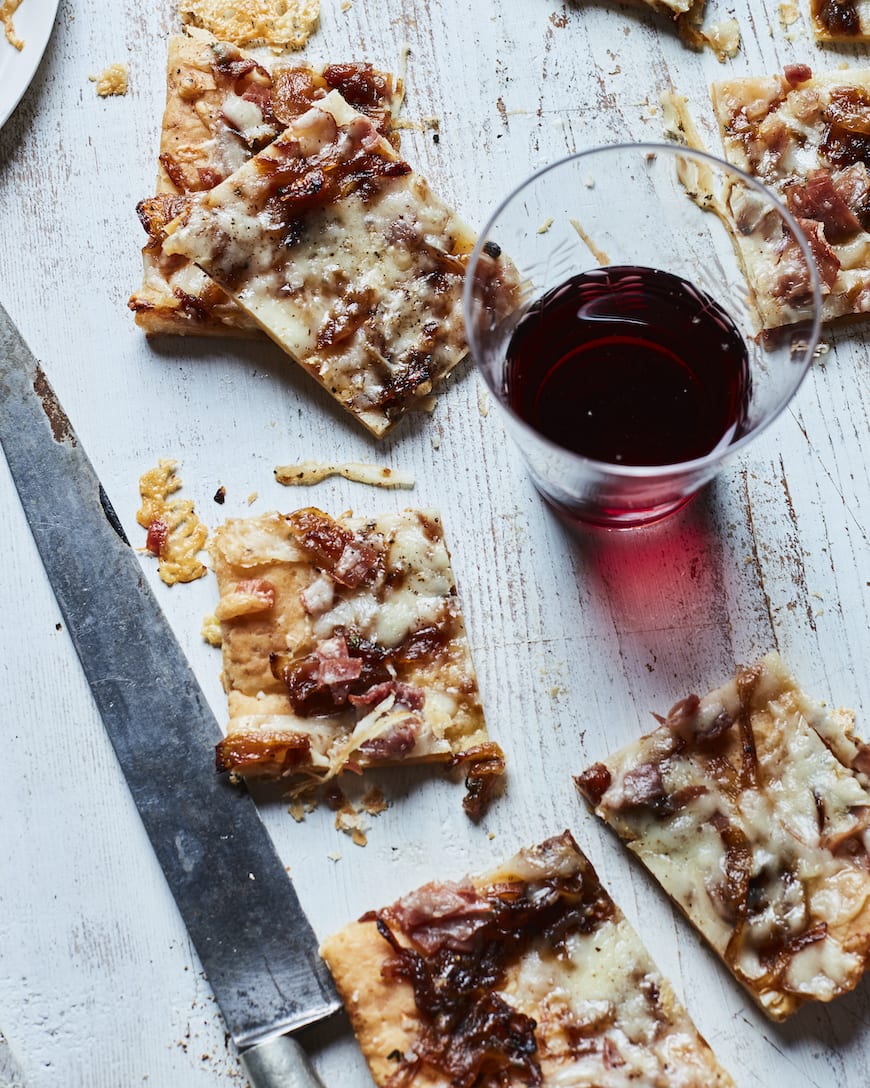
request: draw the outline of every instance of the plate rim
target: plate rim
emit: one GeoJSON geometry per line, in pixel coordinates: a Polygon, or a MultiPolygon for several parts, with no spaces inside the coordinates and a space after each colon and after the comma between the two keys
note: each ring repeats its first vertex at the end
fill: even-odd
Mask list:
{"type": "MultiPolygon", "coordinates": [[[[38,0],[23,0],[18,14],[22,13],[29,2],[37,8],[35,29],[28,32],[22,31],[19,24],[16,28],[25,43],[24,48],[18,56],[25,57],[29,56],[29,64],[22,62],[20,67],[13,67],[13,74],[5,89],[9,95],[8,99],[4,96],[4,92],[0,89],[0,130],[4,127],[20,103],[36,74],[52,36],[61,0],[48,0],[47,4],[38,0]]],[[[0,31],[0,48],[8,47],[15,50],[7,41],[4,35],[0,31]]]]}

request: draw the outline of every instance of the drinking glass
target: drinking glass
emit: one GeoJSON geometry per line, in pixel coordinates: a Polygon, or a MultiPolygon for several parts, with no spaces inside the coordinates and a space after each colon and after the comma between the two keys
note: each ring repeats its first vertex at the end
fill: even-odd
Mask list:
{"type": "MultiPolygon", "coordinates": [[[[517,188],[491,216],[470,258],[463,299],[470,352],[502,412],[539,492],[561,515],[614,529],[647,524],[669,515],[687,503],[723,466],[769,426],[794,396],[813,358],[819,334],[821,298],[815,262],[795,218],[761,184],[738,169],[707,154],[677,145],[621,144],[586,150],[541,170],[517,188]],[[518,407],[517,372],[510,362],[512,339],[522,331],[525,355],[546,352],[551,332],[539,303],[580,273],[594,272],[598,280],[644,274],[655,269],[688,285],[742,337],[746,352],[743,408],[730,432],[712,436],[710,450],[675,463],[635,463],[577,452],[580,438],[570,446],[541,432],[518,407]],[[744,273],[767,253],[766,282],[744,273]]],[[[559,407],[563,425],[573,429],[574,398],[566,394],[559,407]]],[[[685,358],[709,354],[704,342],[691,340],[689,328],[685,358]]],[[[674,437],[675,420],[665,412],[661,421],[663,438],[674,437]]],[[[658,427],[656,398],[651,396],[646,427],[658,427]]],[[[596,319],[609,308],[607,293],[595,301],[596,319]]],[[[659,322],[669,328],[673,319],[662,310],[659,322]]],[[[583,434],[579,408],[575,434],[583,434]]],[[[582,358],[591,359],[595,353],[587,345],[582,358]]]]}

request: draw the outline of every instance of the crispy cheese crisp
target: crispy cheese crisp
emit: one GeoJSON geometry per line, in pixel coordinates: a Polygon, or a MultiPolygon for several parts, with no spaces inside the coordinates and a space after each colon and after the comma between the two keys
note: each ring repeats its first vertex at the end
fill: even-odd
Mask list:
{"type": "Polygon", "coordinates": [[[89,79],[96,84],[95,88],[97,95],[101,97],[124,96],[128,90],[128,70],[125,64],[116,63],[109,66],[96,76],[90,76],[89,79]]]}
{"type": "Polygon", "coordinates": [[[267,45],[277,52],[303,48],[319,23],[320,0],[235,0],[231,3],[226,0],[179,0],[179,11],[183,22],[207,30],[219,39],[242,46],[267,45]]]}
{"type": "Polygon", "coordinates": [[[160,459],[156,467],[142,475],[139,484],[142,505],[137,514],[137,522],[148,531],[145,550],[157,557],[159,577],[167,585],[193,581],[204,576],[208,568],[196,557],[204,547],[208,537],[208,529],[198,518],[191,500],[171,497],[181,488],[182,482],[175,472],[177,462],[171,459],[160,459]]]}
{"type": "Polygon", "coordinates": [[[24,48],[24,42],[16,34],[13,22],[13,17],[22,0],[4,0],[0,5],[0,23],[3,27],[7,41],[16,49],[20,51],[24,48]]]}

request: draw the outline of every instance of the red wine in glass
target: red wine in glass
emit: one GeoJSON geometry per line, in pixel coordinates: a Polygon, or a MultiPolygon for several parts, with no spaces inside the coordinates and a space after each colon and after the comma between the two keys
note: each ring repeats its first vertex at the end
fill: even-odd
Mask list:
{"type": "Polygon", "coordinates": [[[731,318],[711,297],[676,275],[650,268],[615,265],[578,274],[538,299],[521,318],[508,345],[505,374],[507,398],[514,411],[539,433],[565,449],[595,460],[629,466],[670,466],[701,457],[740,436],[746,418],[750,387],[749,364],[745,343],[731,318]]]}

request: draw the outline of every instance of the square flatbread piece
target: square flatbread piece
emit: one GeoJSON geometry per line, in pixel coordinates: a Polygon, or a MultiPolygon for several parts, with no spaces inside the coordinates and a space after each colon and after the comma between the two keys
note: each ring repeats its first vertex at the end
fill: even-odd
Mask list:
{"type": "MultiPolygon", "coordinates": [[[[788,65],[783,75],[738,79],[714,84],[711,91],[727,160],[760,180],[787,206],[802,227],[819,273],[823,299],[822,320],[870,313],[870,174],[870,69],[840,70],[815,76],[807,65],[788,65]]],[[[766,328],[790,323],[808,315],[809,277],[805,261],[793,237],[783,238],[781,226],[772,215],[759,224],[755,203],[738,187],[733,192],[731,209],[737,224],[736,240],[766,328]]]]}
{"type": "Polygon", "coordinates": [[[865,969],[870,949],[870,749],[851,736],[851,720],[845,712],[827,712],[803,695],[777,655],[769,655],[702,699],[691,695],[673,708],[658,729],[580,774],[576,784],[597,813],[643,862],[771,1019],[783,1020],[808,1001],[828,1001],[855,986],[865,969]]]}
{"type": "Polygon", "coordinates": [[[167,229],[162,252],[192,259],[246,310],[251,317],[346,409],[375,435],[383,435],[408,409],[426,407],[434,386],[467,353],[460,302],[466,263],[474,240],[469,230],[397,153],[370,118],[352,108],[335,90],[290,124],[282,135],[220,185],[199,196],[167,229]]]}
{"type": "Polygon", "coordinates": [[[569,832],[521,852],[493,873],[459,882],[431,883],[348,926],[326,941],[320,951],[332,972],[376,1084],[382,1088],[450,1088],[457,1085],[486,1087],[527,1085],[617,1088],[630,1084],[661,1088],[733,1088],[733,1081],[722,1068],[572,838],[569,832]]]}
{"type": "Polygon", "coordinates": [[[171,36],[168,45],[166,101],[162,123],[156,195],[140,202],[136,211],[150,239],[143,250],[143,285],[128,301],[138,324],[148,334],[213,335],[247,337],[264,335],[255,321],[197,266],[180,256],[163,253],[164,228],[184,210],[193,194],[214,188],[271,141],[294,119],[335,88],[397,147],[398,137],[391,125],[402,87],[392,76],[363,63],[331,64],[319,69],[299,62],[290,67],[277,62],[268,67],[237,47],[201,34],[171,36]]]}
{"type": "Polygon", "coordinates": [[[217,768],[243,776],[282,777],[301,774],[313,785],[346,771],[397,763],[445,762],[466,767],[469,793],[464,806],[473,817],[479,816],[504,767],[502,752],[489,740],[440,518],[432,512],[410,511],[368,519],[343,516],[337,520],[312,507],[289,514],[230,520],[212,535],[210,550],[221,596],[216,612],[222,630],[223,682],[229,696],[228,737],[218,746],[217,768]]]}

